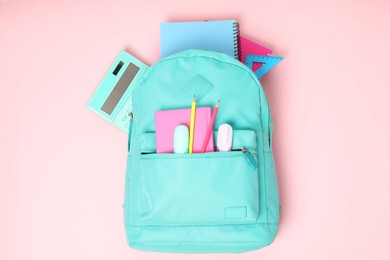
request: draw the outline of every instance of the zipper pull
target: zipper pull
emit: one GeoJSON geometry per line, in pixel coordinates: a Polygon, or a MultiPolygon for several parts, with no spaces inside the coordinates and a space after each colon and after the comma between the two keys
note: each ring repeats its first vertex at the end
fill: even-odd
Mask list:
{"type": "Polygon", "coordinates": [[[131,111],[128,115],[130,119],[128,126],[128,152],[130,151],[131,139],[132,129],[134,120],[133,115],[133,114],[131,111]]]}
{"type": "Polygon", "coordinates": [[[257,167],[257,163],[253,155],[249,152],[247,148],[244,148],[242,149],[243,155],[245,159],[254,171],[257,167]]]}
{"type": "Polygon", "coordinates": [[[268,142],[270,148],[271,146],[271,135],[269,131],[268,133],[268,142]]]}
{"type": "Polygon", "coordinates": [[[130,123],[131,121],[133,124],[134,120],[133,114],[131,111],[128,115],[130,119],[130,123]]]}

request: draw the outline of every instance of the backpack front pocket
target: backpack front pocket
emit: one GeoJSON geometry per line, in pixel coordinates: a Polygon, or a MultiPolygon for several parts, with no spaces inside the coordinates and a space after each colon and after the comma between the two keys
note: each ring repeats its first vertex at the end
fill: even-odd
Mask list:
{"type": "MultiPolygon", "coordinates": [[[[251,223],[255,222],[259,211],[259,201],[257,157],[255,143],[250,143],[249,148],[228,152],[215,152],[199,154],[140,154],[141,189],[142,207],[140,218],[142,225],[211,225],[222,224],[251,223]]],[[[255,138],[244,138],[255,142],[255,138]]],[[[252,137],[254,132],[250,131],[252,137]]]]}

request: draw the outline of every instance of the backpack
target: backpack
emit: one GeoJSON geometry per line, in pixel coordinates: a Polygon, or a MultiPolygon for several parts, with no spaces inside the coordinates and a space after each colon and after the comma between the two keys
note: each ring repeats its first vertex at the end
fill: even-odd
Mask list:
{"type": "Polygon", "coordinates": [[[162,59],[146,70],[140,79],[132,95],[133,111],[129,129],[127,171],[125,181],[124,218],[127,241],[130,247],[147,251],[194,253],[243,252],[260,248],[272,243],[278,231],[279,221],[279,200],[277,182],[272,149],[272,123],[268,102],[259,80],[249,68],[237,60],[223,53],[199,50],[187,50],[162,59]],[[218,99],[220,104],[214,126],[214,141],[219,124],[228,123],[233,127],[233,138],[232,151],[185,154],[156,153],[156,144],[154,115],[155,111],[185,108],[189,108],[195,94],[198,107],[214,106],[218,99]]]}

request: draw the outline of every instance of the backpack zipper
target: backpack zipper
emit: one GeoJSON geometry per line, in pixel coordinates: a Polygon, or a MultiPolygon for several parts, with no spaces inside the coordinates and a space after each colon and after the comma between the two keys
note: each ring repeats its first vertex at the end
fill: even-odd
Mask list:
{"type": "MultiPolygon", "coordinates": [[[[235,152],[242,152],[242,154],[244,158],[251,168],[254,170],[257,168],[257,164],[256,160],[253,155],[252,152],[251,154],[247,148],[236,148],[238,149],[233,149],[230,151],[235,152]]],[[[156,152],[141,152],[141,155],[146,155],[157,154],[156,152]]],[[[197,155],[195,154],[194,154],[195,156],[197,155]]],[[[225,152],[228,153],[230,152],[225,152]]]]}
{"type": "Polygon", "coordinates": [[[244,147],[245,148],[236,149],[232,149],[232,151],[241,151],[243,154],[244,159],[246,160],[250,167],[254,170],[257,168],[257,163],[253,155],[249,151],[248,149],[244,147]]]}
{"type": "Polygon", "coordinates": [[[128,115],[130,119],[129,125],[128,136],[128,151],[130,151],[131,140],[132,130],[134,119],[133,114],[131,111],[128,115]]]}

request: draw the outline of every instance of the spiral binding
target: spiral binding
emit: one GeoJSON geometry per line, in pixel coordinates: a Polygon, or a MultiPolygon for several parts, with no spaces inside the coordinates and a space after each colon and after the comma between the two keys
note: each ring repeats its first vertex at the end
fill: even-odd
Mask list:
{"type": "Polygon", "coordinates": [[[234,22],[233,25],[233,30],[234,48],[234,54],[236,59],[241,60],[241,55],[239,43],[239,37],[240,33],[239,28],[239,24],[238,22],[234,22]]]}

